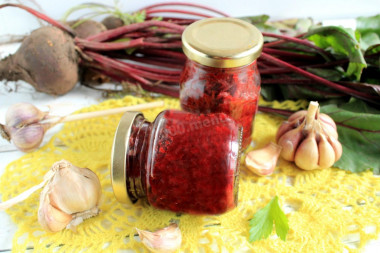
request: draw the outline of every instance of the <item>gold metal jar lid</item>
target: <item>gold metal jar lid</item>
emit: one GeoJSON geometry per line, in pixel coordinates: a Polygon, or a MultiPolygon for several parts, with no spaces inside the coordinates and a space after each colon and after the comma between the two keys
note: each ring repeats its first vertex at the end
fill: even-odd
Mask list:
{"type": "Polygon", "coordinates": [[[128,177],[126,169],[127,155],[129,152],[129,140],[131,135],[133,123],[137,117],[143,117],[143,114],[139,112],[126,112],[121,118],[114,137],[113,147],[112,151],[111,160],[111,181],[114,194],[117,200],[122,203],[132,203],[132,202],[128,195],[127,190],[127,177],[128,177]]]}
{"type": "Polygon", "coordinates": [[[229,68],[243,66],[251,63],[260,56],[263,45],[263,37],[260,31],[253,25],[243,20],[232,18],[209,18],[194,22],[186,28],[182,35],[182,47],[184,52],[188,58],[203,65],[221,68],[229,68]]]}

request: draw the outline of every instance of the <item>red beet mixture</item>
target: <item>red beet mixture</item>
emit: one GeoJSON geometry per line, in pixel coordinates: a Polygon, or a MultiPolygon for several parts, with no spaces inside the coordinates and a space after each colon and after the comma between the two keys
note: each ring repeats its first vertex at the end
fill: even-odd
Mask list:
{"type": "Polygon", "coordinates": [[[127,158],[128,194],[135,200],[146,195],[148,201],[152,206],[163,209],[194,214],[218,214],[223,213],[235,207],[237,203],[239,160],[241,138],[240,129],[232,119],[224,114],[198,115],[180,111],[169,110],[161,113],[152,124],[146,122],[137,124],[136,130],[131,136],[131,143],[134,147],[127,158]]]}
{"type": "Polygon", "coordinates": [[[247,147],[251,141],[251,137],[254,117],[258,107],[257,103],[260,90],[260,76],[258,70],[256,61],[248,65],[234,68],[217,68],[205,66],[191,60],[187,60],[184,70],[181,77],[181,85],[180,100],[182,109],[190,112],[201,113],[211,113],[222,112],[229,115],[243,126],[243,148],[247,147]]]}

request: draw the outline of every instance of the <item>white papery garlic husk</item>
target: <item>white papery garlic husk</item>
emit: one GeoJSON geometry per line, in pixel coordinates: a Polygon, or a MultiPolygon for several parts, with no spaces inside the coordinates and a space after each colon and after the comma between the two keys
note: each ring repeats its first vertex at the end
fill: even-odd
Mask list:
{"type": "Polygon", "coordinates": [[[59,231],[66,227],[73,228],[85,219],[95,216],[100,212],[98,208],[101,196],[101,187],[99,179],[94,172],[86,168],[80,168],[73,165],[67,161],[63,160],[54,164],[51,169],[53,175],[46,185],[41,193],[40,200],[40,206],[38,212],[38,220],[44,229],[54,232],[59,231]]]}
{"type": "Polygon", "coordinates": [[[100,182],[96,174],[89,169],[77,167],[65,160],[54,163],[52,167],[44,177],[44,181],[36,185],[15,197],[4,202],[0,203],[0,211],[5,210],[18,203],[26,199],[37,190],[43,188],[40,197],[40,203],[38,213],[38,220],[42,227],[47,230],[52,232],[56,232],[66,228],[73,229],[85,219],[95,216],[99,213],[99,207],[101,196],[101,187],[100,182]]]}

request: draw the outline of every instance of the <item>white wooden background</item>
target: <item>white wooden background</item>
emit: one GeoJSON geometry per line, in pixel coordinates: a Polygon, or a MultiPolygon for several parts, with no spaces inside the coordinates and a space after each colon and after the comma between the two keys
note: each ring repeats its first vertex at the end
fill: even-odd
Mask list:
{"type": "MultiPolygon", "coordinates": [[[[348,26],[354,26],[353,18],[360,16],[380,14],[379,0],[323,0],[313,1],[291,0],[274,0],[270,1],[256,0],[192,0],[191,2],[211,6],[234,16],[243,16],[265,14],[270,15],[273,20],[278,19],[298,17],[311,17],[315,20],[322,21],[326,24],[342,24],[348,26]]],[[[55,104],[55,113],[63,115],[89,105],[100,102],[102,98],[100,93],[86,88],[79,85],[70,93],[60,97],[54,97],[36,92],[27,84],[20,82],[6,84],[0,81],[0,122],[4,123],[5,110],[12,104],[19,102],[30,102],[42,107],[48,104],[55,104]]],[[[13,8],[0,9],[0,44],[4,35],[23,35],[40,26],[34,17],[24,11],[13,8]]],[[[111,0],[101,1],[97,0],[87,1],[70,0],[62,1],[38,0],[20,1],[36,9],[36,3],[43,12],[54,18],[59,19],[67,9],[79,3],[90,2],[99,2],[112,5],[115,1],[111,0]]],[[[16,226],[5,212],[0,212],[0,252],[9,252],[12,247],[12,239],[16,226]]],[[[159,1],[155,0],[130,0],[126,1],[119,1],[123,10],[132,11],[153,3],[164,2],[171,2],[166,0],[159,1]]],[[[20,151],[10,151],[8,152],[0,152],[0,176],[3,172],[7,164],[23,155],[20,151]]],[[[18,44],[0,46],[0,59],[17,50],[18,44]]],[[[371,243],[365,248],[365,253],[380,253],[380,239],[371,243]]],[[[0,139],[0,150],[6,148],[13,148],[6,142],[0,139]]],[[[48,131],[47,139],[59,130],[59,126],[48,131]]],[[[0,0],[0,4],[7,2],[17,2],[0,0]]]]}

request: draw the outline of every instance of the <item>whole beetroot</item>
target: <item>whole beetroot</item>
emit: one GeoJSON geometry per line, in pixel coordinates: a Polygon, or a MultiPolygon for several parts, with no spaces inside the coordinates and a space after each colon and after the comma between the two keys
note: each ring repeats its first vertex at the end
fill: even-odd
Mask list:
{"type": "Polygon", "coordinates": [[[0,80],[4,80],[12,81],[23,80],[33,86],[38,91],[54,95],[61,95],[66,93],[72,89],[78,82],[78,64],[79,58],[77,54],[73,40],[68,34],[56,27],[43,27],[33,31],[29,36],[25,38],[17,52],[13,55],[8,56],[0,62],[0,80]]]}

